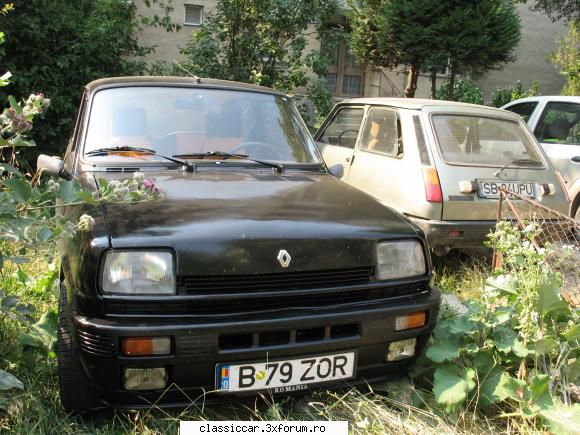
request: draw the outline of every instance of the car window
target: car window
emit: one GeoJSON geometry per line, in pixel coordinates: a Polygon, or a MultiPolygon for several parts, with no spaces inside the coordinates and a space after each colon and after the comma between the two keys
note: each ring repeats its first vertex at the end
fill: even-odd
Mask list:
{"type": "MultiPolygon", "coordinates": [[[[291,101],[285,97],[265,93],[220,89],[150,86],[134,86],[100,90],[93,97],[90,112],[89,125],[84,143],[84,153],[100,148],[123,146],[150,148],[163,155],[194,154],[216,151],[245,154],[256,159],[289,163],[318,163],[319,159],[315,144],[303,124],[299,114],[291,101]]],[[[123,160],[128,158],[148,160],[157,158],[137,153],[111,153],[104,156],[90,156],[91,159],[123,160]]]]}
{"type": "Polygon", "coordinates": [[[348,148],[354,148],[362,120],[364,112],[362,108],[341,108],[335,115],[318,140],[318,142],[342,146],[348,148]]]}
{"type": "Polygon", "coordinates": [[[395,110],[384,108],[374,107],[369,110],[367,116],[363,130],[360,147],[362,150],[379,153],[395,157],[401,155],[403,151],[403,146],[400,122],[398,114],[395,110]]]}
{"type": "MultiPolygon", "coordinates": [[[[448,114],[439,114],[431,116],[440,150],[444,160],[449,163],[458,164],[493,166],[502,166],[513,161],[520,160],[525,162],[520,165],[526,167],[525,161],[532,160],[544,163],[535,145],[518,122],[495,118],[448,114]]],[[[520,166],[517,162],[512,166],[520,166]]]]}
{"type": "Polygon", "coordinates": [[[528,102],[516,104],[505,109],[520,115],[527,124],[533,112],[537,106],[538,102],[528,102]]]}
{"type": "Polygon", "coordinates": [[[550,102],[547,105],[536,127],[534,133],[540,142],[548,142],[568,144],[580,144],[580,104],[576,103],[558,102],[550,102]]]}

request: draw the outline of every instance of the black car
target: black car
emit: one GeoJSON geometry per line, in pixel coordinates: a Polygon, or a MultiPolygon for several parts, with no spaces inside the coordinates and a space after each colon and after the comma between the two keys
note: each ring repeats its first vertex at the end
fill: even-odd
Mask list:
{"type": "Polygon", "coordinates": [[[44,155],[38,165],[52,174],[74,179],[96,192],[98,179],[121,180],[134,176],[145,177],[161,191],[163,199],[132,204],[106,202],[95,208],[67,207],[64,213],[72,219],[83,213],[91,213],[95,226],[59,243],[62,272],[57,353],[61,399],[66,411],[77,412],[105,407],[183,406],[204,395],[206,399],[253,395],[266,390],[279,395],[314,387],[376,381],[407,370],[424,347],[437,318],[441,292],[433,286],[433,275],[424,234],[404,217],[337,179],[341,167],[327,168],[291,99],[282,93],[252,85],[194,78],[126,77],[94,81],[86,86],[75,131],[63,161],[44,155]]]}

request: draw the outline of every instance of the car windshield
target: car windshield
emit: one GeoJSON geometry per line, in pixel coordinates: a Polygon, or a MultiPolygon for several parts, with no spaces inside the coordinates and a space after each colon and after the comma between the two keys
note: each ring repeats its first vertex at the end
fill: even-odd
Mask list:
{"type": "MultiPolygon", "coordinates": [[[[238,159],[238,156],[227,156],[226,153],[247,156],[257,160],[278,162],[286,164],[319,164],[320,160],[314,143],[304,126],[292,102],[286,97],[265,93],[218,89],[175,87],[136,86],[99,90],[93,98],[84,149],[84,155],[92,160],[161,160],[160,156],[140,151],[136,148],[144,148],[165,156],[180,156],[187,159],[238,159]],[[120,151],[113,148],[125,148],[120,151]]],[[[247,160],[235,160],[241,162],[252,162],[247,160]]]]}
{"type": "Polygon", "coordinates": [[[448,163],[478,166],[503,166],[544,167],[544,161],[533,142],[518,123],[504,119],[450,114],[438,114],[432,116],[433,123],[439,146],[444,160],[448,163]]]}

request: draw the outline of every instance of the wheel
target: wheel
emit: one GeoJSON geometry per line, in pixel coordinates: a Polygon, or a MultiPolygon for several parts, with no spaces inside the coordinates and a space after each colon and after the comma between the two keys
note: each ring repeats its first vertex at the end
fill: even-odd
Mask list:
{"type": "Polygon", "coordinates": [[[88,411],[97,407],[99,403],[97,395],[85,373],[82,368],[78,353],[74,349],[71,332],[70,324],[66,314],[67,304],[67,290],[61,282],[58,316],[57,348],[56,351],[58,367],[59,387],[60,397],[63,407],[67,413],[78,414],[88,411]]]}
{"type": "Polygon", "coordinates": [[[258,152],[258,154],[264,154],[262,155],[254,155],[254,157],[258,157],[264,159],[280,160],[281,156],[277,150],[271,145],[267,143],[259,141],[250,141],[238,145],[229,150],[228,153],[234,154],[239,153],[240,150],[244,150],[249,153],[250,158],[252,155],[251,150],[260,150],[264,152],[262,153],[258,152]]]}

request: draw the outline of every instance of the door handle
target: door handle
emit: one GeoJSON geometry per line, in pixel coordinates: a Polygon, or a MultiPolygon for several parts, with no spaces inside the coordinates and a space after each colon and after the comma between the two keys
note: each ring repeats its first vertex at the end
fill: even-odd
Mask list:
{"type": "Polygon", "coordinates": [[[580,163],[580,156],[575,156],[571,158],[571,161],[575,163],[580,163]]]}

